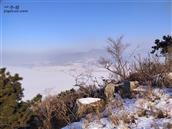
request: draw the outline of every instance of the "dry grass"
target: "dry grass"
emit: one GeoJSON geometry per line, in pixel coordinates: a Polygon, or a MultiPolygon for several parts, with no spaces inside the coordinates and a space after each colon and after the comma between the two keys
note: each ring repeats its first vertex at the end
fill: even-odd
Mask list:
{"type": "Polygon", "coordinates": [[[118,112],[113,112],[112,114],[112,111],[109,115],[109,118],[112,123],[116,126],[118,126],[122,121],[125,125],[126,124],[134,123],[135,122],[135,118],[134,115],[124,110],[122,110],[118,112]]]}
{"type": "Polygon", "coordinates": [[[41,120],[42,125],[41,125],[40,129],[52,129],[54,127],[59,128],[69,123],[70,123],[70,119],[68,115],[66,115],[67,113],[67,108],[64,102],[62,101],[64,100],[57,99],[57,98],[53,96],[49,96],[45,98],[46,99],[42,101],[36,108],[37,108],[36,111],[37,115],[38,115],[40,120],[41,120]],[[53,121],[58,121],[58,123],[53,123],[53,121]]]}
{"type": "Polygon", "coordinates": [[[136,80],[142,83],[143,84],[148,81],[151,81],[151,85],[157,86],[161,87],[166,85],[170,83],[170,81],[168,77],[167,76],[168,73],[170,68],[168,64],[162,63],[158,57],[154,56],[147,55],[149,56],[145,58],[137,57],[135,57],[135,60],[132,67],[133,67],[132,70],[133,70],[130,75],[128,79],[131,80],[136,80]]]}

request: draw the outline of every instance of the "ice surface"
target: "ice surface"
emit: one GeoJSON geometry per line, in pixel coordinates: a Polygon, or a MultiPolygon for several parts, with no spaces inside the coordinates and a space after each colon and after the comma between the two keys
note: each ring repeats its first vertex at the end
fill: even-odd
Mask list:
{"type": "Polygon", "coordinates": [[[23,89],[24,87],[24,100],[30,99],[39,93],[45,96],[49,94],[56,94],[62,91],[71,89],[72,88],[77,88],[75,87],[74,86],[75,82],[75,78],[80,74],[82,73],[93,74],[91,75],[97,77],[97,79],[101,79],[101,77],[106,75],[105,70],[101,68],[94,66],[88,67],[90,66],[84,66],[83,64],[75,63],[74,63],[72,64],[60,66],[39,66],[29,67],[9,66],[7,67],[7,71],[10,71],[11,74],[18,73],[19,73],[20,76],[23,77],[22,84],[23,89]]]}

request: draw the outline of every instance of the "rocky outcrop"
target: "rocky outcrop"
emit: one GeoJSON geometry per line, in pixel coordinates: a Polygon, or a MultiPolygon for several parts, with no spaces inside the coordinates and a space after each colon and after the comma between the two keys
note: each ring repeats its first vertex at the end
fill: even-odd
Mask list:
{"type": "Polygon", "coordinates": [[[76,103],[77,105],[77,116],[80,118],[84,116],[84,115],[89,113],[94,112],[97,114],[101,111],[102,111],[105,105],[103,100],[99,98],[93,98],[87,97],[89,98],[83,98],[77,99],[76,103]]]}
{"type": "Polygon", "coordinates": [[[122,82],[117,84],[113,83],[110,83],[105,86],[104,93],[106,97],[107,102],[108,101],[110,101],[114,98],[114,94],[116,91],[120,93],[120,95],[124,98],[131,98],[131,94],[132,96],[131,92],[135,92],[133,91],[139,86],[139,82],[137,81],[128,81],[126,80],[122,82]]]}
{"type": "Polygon", "coordinates": [[[139,86],[139,82],[137,81],[130,81],[130,88],[131,92],[139,86]]]}
{"type": "Polygon", "coordinates": [[[106,95],[106,100],[107,102],[112,100],[114,98],[115,88],[115,87],[119,86],[116,84],[110,83],[106,85],[104,91],[105,97],[106,95]]]}

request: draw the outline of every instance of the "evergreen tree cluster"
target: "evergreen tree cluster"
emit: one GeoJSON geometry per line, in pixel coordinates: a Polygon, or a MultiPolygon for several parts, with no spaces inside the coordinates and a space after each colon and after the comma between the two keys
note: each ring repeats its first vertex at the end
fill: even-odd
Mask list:
{"type": "MultiPolygon", "coordinates": [[[[155,46],[152,46],[153,51],[152,49],[151,53],[153,54],[157,51],[160,50],[160,54],[164,56],[167,56],[165,55],[169,52],[168,49],[169,46],[172,46],[172,36],[168,35],[167,36],[163,36],[162,39],[163,40],[156,39],[154,43],[155,43],[155,46]]],[[[156,55],[158,56],[157,53],[156,55]]]]}
{"type": "Polygon", "coordinates": [[[32,110],[31,107],[32,104],[41,99],[41,95],[39,95],[32,100],[33,101],[28,101],[26,102],[22,101],[23,94],[23,90],[21,86],[21,82],[19,82],[23,79],[17,74],[16,73],[13,77],[8,71],[7,73],[5,68],[1,68],[0,71],[0,129],[27,129],[31,128],[32,124],[36,123],[36,116],[32,110]]]}

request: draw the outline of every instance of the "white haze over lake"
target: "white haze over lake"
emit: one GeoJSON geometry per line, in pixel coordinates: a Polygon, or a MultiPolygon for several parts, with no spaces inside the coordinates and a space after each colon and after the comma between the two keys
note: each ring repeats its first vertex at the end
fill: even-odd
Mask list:
{"type": "Polygon", "coordinates": [[[45,96],[51,94],[56,94],[62,91],[71,89],[72,88],[76,88],[76,86],[74,86],[75,82],[75,77],[81,73],[91,71],[91,74],[98,78],[96,79],[102,79],[100,78],[106,75],[106,74],[105,70],[100,68],[93,67],[90,69],[89,70],[80,64],[70,64],[72,65],[58,66],[42,66],[28,67],[24,67],[12,66],[8,67],[8,70],[12,73],[10,74],[19,73],[20,76],[23,77],[22,84],[23,89],[24,87],[24,98],[25,100],[30,99],[39,93],[45,96]]]}
{"type": "Polygon", "coordinates": [[[80,74],[83,73],[87,73],[89,68],[90,71],[92,71],[91,74],[101,75],[101,73],[97,68],[97,61],[101,56],[105,55],[105,51],[101,49],[96,49],[86,52],[70,52],[62,53],[54,51],[41,53],[32,53],[16,52],[10,51],[12,52],[4,51],[3,52],[3,66],[7,68],[7,72],[8,71],[12,74],[18,73],[23,79],[21,82],[24,89],[24,99],[30,99],[39,93],[45,96],[45,95],[52,94],[56,94],[62,91],[71,89],[72,88],[76,88],[74,87],[75,81],[75,77],[80,74]],[[97,69],[99,73],[96,71],[97,69]]]}
{"type": "Polygon", "coordinates": [[[56,94],[62,92],[60,91],[68,90],[72,88],[77,88],[74,86],[75,82],[75,78],[80,74],[86,74],[91,75],[97,79],[102,81],[102,77],[107,77],[109,73],[97,63],[101,56],[102,57],[109,57],[104,49],[94,49],[87,52],[62,53],[58,54],[60,53],[53,52],[41,54],[17,53],[4,53],[3,55],[3,59],[4,65],[11,74],[18,73],[22,78],[23,76],[22,85],[23,89],[24,87],[24,100],[30,99],[32,98],[39,93],[45,96],[49,94],[56,94]]]}
{"type": "Polygon", "coordinates": [[[24,89],[24,100],[30,99],[32,98],[39,93],[43,95],[44,96],[51,94],[56,94],[62,92],[60,91],[68,90],[72,88],[76,88],[76,87],[75,85],[74,87],[76,75],[77,76],[82,73],[86,73],[91,72],[88,74],[92,75],[92,73],[95,77],[100,78],[105,75],[105,73],[104,68],[102,71],[102,68],[98,68],[97,63],[98,59],[102,56],[106,55],[106,54],[105,50],[101,49],[96,49],[86,52],[76,52],[70,53],[72,52],[64,53],[58,53],[54,51],[46,53],[30,53],[12,52],[8,52],[4,51],[3,58],[3,66],[7,68],[7,72],[8,70],[12,75],[16,73],[18,73],[23,79],[21,82],[24,89]]]}

